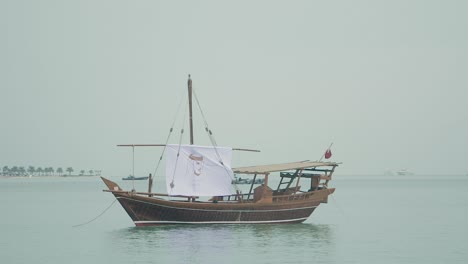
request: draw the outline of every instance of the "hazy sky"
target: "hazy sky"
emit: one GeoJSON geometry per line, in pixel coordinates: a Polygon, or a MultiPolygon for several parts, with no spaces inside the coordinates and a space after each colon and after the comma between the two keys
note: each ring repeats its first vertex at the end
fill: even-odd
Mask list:
{"type": "MultiPolygon", "coordinates": [[[[406,168],[418,174],[468,174],[468,1],[359,0],[346,1],[126,1],[0,0],[0,111],[1,115],[0,166],[72,167],[76,170],[102,169],[104,176],[125,176],[131,173],[131,150],[115,146],[130,143],[164,143],[178,107],[186,92],[187,76],[190,72],[206,117],[219,145],[261,149],[262,153],[234,153],[233,166],[319,159],[329,144],[334,141],[332,160],[344,162],[337,172],[344,174],[383,174],[385,170],[406,168]]],[[[162,148],[136,150],[136,174],[141,175],[153,172],[162,148]]],[[[208,144],[199,113],[196,114],[195,143],[208,144]]],[[[173,133],[171,143],[178,143],[179,131],[173,133]]],[[[180,129],[181,114],[177,123],[180,129]]]]}

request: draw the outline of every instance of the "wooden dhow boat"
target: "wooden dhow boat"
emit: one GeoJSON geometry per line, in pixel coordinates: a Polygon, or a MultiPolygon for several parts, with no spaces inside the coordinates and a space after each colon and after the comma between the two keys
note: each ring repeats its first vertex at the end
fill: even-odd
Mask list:
{"type": "MultiPolygon", "coordinates": [[[[170,224],[256,224],[279,223],[300,223],[306,220],[319,205],[328,201],[328,196],[334,192],[335,188],[329,188],[328,184],[336,168],[340,164],[334,162],[306,161],[247,167],[231,168],[232,150],[257,151],[253,150],[211,146],[199,146],[193,144],[192,105],[192,82],[189,75],[188,88],[189,92],[190,134],[190,145],[172,144],[119,145],[133,148],[143,146],[163,146],[166,157],[166,187],[167,193],[155,193],[151,192],[153,179],[150,174],[147,192],[128,191],[124,190],[116,183],[108,179],[101,177],[109,189],[103,190],[113,194],[133,221],[136,226],[146,226],[170,224]],[[232,184],[235,174],[253,178],[248,192],[243,193],[232,184]],[[278,176],[277,185],[273,188],[269,186],[269,181],[274,182],[271,176],[278,176]],[[257,177],[264,179],[263,184],[258,184],[257,177]]],[[[325,157],[329,158],[332,154],[328,148],[325,157]]],[[[211,131],[206,127],[208,134],[212,136],[211,131]]]]}

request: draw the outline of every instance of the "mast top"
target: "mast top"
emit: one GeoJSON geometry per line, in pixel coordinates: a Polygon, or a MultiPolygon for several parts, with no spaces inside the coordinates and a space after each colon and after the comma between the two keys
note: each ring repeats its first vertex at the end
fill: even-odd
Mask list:
{"type": "Polygon", "coordinates": [[[188,88],[189,106],[189,117],[190,135],[190,144],[192,145],[194,144],[193,135],[193,123],[192,104],[192,81],[189,73],[188,80],[188,88]]]}

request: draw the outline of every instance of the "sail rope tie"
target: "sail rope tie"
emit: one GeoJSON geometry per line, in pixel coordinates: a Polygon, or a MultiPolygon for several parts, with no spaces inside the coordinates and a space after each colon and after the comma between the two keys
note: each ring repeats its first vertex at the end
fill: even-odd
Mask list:
{"type": "Polygon", "coordinates": [[[176,157],[176,161],[174,167],[172,178],[170,185],[171,189],[169,195],[173,194],[172,193],[172,190],[175,185],[174,184],[175,177],[177,166],[177,165],[179,158],[180,154],[181,142],[184,130],[185,129],[181,129],[181,132],[179,142],[178,149],[176,157]]]}
{"type": "Polygon", "coordinates": [[[72,226],[73,227],[78,227],[86,225],[94,221],[100,217],[111,208],[111,207],[117,200],[118,199],[114,199],[114,201],[102,212],[97,216],[96,217],[92,219],[87,222],[80,224],[72,226]]]}
{"type": "Polygon", "coordinates": [[[163,156],[165,152],[167,145],[170,139],[170,137],[173,131],[173,125],[170,129],[170,130],[165,143],[160,157],[158,161],[157,165],[153,173],[153,175],[157,176],[156,175],[156,174],[163,158],[163,156]]]}

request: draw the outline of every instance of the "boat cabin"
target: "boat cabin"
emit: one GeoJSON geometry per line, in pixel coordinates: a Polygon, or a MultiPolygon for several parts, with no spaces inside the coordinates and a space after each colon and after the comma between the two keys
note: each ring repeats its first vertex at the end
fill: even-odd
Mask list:
{"type": "Polygon", "coordinates": [[[234,173],[238,174],[253,175],[253,179],[248,193],[240,195],[234,198],[243,202],[258,202],[267,203],[278,202],[285,199],[300,199],[305,194],[326,188],[328,187],[328,183],[331,179],[333,172],[338,164],[333,162],[315,162],[306,161],[300,162],[259,166],[236,168],[233,169],[234,173]],[[268,186],[269,179],[272,173],[279,173],[280,180],[275,190],[268,186]],[[258,176],[263,176],[264,183],[254,189],[255,182],[258,176]]]}

